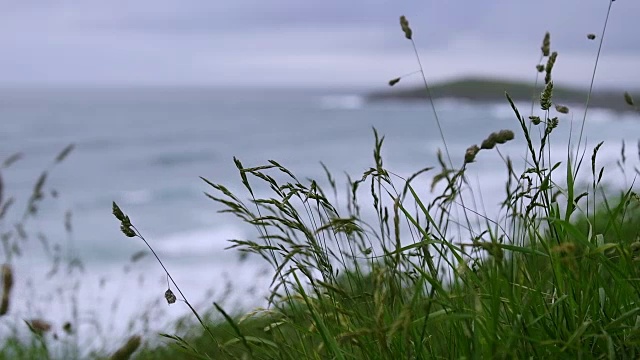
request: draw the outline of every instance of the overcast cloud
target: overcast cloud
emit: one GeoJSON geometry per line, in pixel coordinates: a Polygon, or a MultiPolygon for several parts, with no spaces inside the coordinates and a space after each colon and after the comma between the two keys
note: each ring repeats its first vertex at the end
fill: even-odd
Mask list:
{"type": "MultiPolygon", "coordinates": [[[[0,0],[0,86],[65,85],[117,86],[128,85],[190,85],[225,86],[231,85],[326,86],[381,86],[387,79],[416,70],[416,65],[410,42],[404,38],[398,24],[399,15],[406,14],[414,30],[414,36],[430,79],[439,80],[455,76],[476,75],[530,78],[539,55],[540,42],[545,31],[552,31],[552,47],[559,52],[556,80],[578,85],[588,84],[598,44],[585,38],[588,33],[600,34],[609,2],[605,0],[538,0],[436,1],[358,0],[299,1],[295,0],[114,0],[107,1],[25,0],[20,2],[0,0]]],[[[640,24],[640,0],[617,0],[613,5],[597,79],[599,86],[640,86],[640,24]]]]}

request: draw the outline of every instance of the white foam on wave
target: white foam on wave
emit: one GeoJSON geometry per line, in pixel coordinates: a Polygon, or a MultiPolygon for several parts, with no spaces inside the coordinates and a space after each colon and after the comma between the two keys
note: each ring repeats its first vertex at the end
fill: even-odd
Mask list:
{"type": "MultiPolygon", "coordinates": [[[[623,113],[608,109],[602,108],[590,107],[587,114],[587,122],[594,123],[607,123],[611,121],[626,121],[638,119],[636,114],[627,112],[623,113]]],[[[514,114],[513,110],[507,102],[503,103],[496,102],[489,107],[492,115],[499,119],[508,118],[513,118],[514,114]]],[[[574,121],[579,121],[583,118],[585,109],[584,106],[570,106],[570,112],[568,116],[573,117],[574,121]]],[[[531,111],[531,103],[517,102],[515,104],[521,115],[527,118],[531,111]]],[[[540,115],[541,111],[538,105],[534,105],[533,109],[535,115],[540,115]]]]}
{"type": "MultiPolygon", "coordinates": [[[[456,98],[450,97],[441,98],[435,99],[436,109],[439,112],[457,112],[461,110],[473,110],[477,107],[477,103],[463,99],[456,98]]],[[[427,100],[421,103],[429,107],[430,107],[430,102],[427,100]]]]}
{"type": "MultiPolygon", "coordinates": [[[[174,322],[183,317],[194,320],[189,308],[180,301],[168,307],[163,295],[167,288],[167,279],[159,265],[148,256],[137,263],[90,265],[85,273],[72,275],[60,274],[49,279],[45,276],[49,268],[46,264],[38,262],[16,264],[13,271],[17,274],[10,311],[5,317],[7,324],[17,324],[15,331],[10,327],[0,328],[0,336],[6,337],[15,334],[25,339],[31,337],[22,320],[41,319],[52,325],[51,333],[45,335],[50,338],[54,333],[62,337],[62,342],[52,341],[51,351],[55,354],[62,354],[65,341],[71,338],[61,329],[67,321],[73,321],[70,304],[75,300],[80,317],[77,331],[81,348],[80,358],[86,358],[90,350],[105,349],[109,352],[122,344],[128,336],[135,334],[141,335],[153,345],[161,340],[156,333],[172,331],[174,322]]],[[[210,309],[212,301],[218,302],[229,312],[252,309],[257,306],[264,306],[264,299],[268,290],[271,273],[262,262],[243,262],[196,261],[182,262],[161,255],[170,272],[193,305],[202,313],[210,309]],[[232,282],[233,288],[228,290],[227,282],[232,282]],[[254,293],[247,292],[253,287],[254,293]]],[[[172,284],[173,292],[179,295],[172,284]]]]}
{"type": "MultiPolygon", "coordinates": [[[[498,119],[515,119],[515,115],[513,110],[505,98],[505,102],[494,102],[487,106],[492,116],[498,119]]],[[[517,102],[515,104],[521,115],[527,117],[530,113],[531,107],[531,103],[517,102]]],[[[539,108],[534,107],[534,113],[539,108]]]]}
{"type": "Polygon", "coordinates": [[[238,227],[227,225],[222,225],[211,228],[206,228],[187,231],[156,238],[158,248],[164,253],[174,256],[205,256],[209,254],[219,254],[232,244],[227,241],[231,239],[244,239],[247,233],[238,227]]]}
{"type": "MultiPolygon", "coordinates": [[[[587,119],[589,121],[599,123],[606,123],[611,121],[622,122],[632,121],[637,124],[638,114],[631,112],[618,112],[613,110],[601,108],[589,108],[587,119]]],[[[574,109],[574,114],[578,115],[582,118],[584,111],[584,107],[574,109]]]]}
{"type": "Polygon", "coordinates": [[[359,95],[353,94],[348,94],[346,95],[331,95],[325,96],[321,98],[320,103],[321,108],[326,109],[359,109],[363,107],[365,101],[363,97],[359,95]]]}

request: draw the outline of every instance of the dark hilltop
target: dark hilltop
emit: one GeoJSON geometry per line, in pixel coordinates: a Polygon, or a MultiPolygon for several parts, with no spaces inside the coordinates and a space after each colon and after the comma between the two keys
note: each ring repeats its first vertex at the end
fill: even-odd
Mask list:
{"type": "MultiPolygon", "coordinates": [[[[495,103],[505,101],[505,91],[509,94],[514,101],[527,102],[538,98],[544,87],[544,80],[541,80],[537,86],[526,82],[497,79],[477,78],[464,78],[430,85],[431,96],[435,99],[441,99],[445,98],[465,100],[475,102],[495,103]]],[[[421,101],[428,99],[427,93],[424,87],[413,87],[409,89],[405,89],[397,85],[387,90],[374,92],[367,94],[366,99],[371,102],[392,101],[402,101],[406,102],[421,101]]],[[[638,111],[635,107],[629,106],[624,99],[624,90],[607,89],[609,90],[593,90],[589,103],[591,107],[610,109],[618,112],[631,111],[638,111]]],[[[554,84],[553,100],[554,104],[570,106],[585,106],[588,90],[574,87],[565,87],[554,84]]],[[[639,91],[628,91],[633,94],[639,91]]]]}

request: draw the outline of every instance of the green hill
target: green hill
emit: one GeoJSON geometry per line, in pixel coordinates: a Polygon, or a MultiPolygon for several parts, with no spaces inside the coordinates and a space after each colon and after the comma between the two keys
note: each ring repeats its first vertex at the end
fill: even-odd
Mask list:
{"type": "MultiPolygon", "coordinates": [[[[516,101],[530,101],[539,97],[544,85],[542,80],[535,89],[531,83],[496,79],[466,78],[434,84],[430,86],[431,94],[434,99],[445,98],[461,99],[478,102],[500,102],[505,100],[505,90],[516,101]]],[[[384,91],[374,92],[367,95],[367,100],[372,102],[385,101],[423,101],[427,99],[427,93],[423,87],[404,89],[400,86],[384,91]]],[[[590,106],[609,109],[617,111],[633,111],[633,108],[625,103],[622,90],[593,91],[590,101],[590,106]]],[[[555,83],[553,103],[571,106],[583,106],[586,102],[588,90],[584,89],[560,86],[555,83]]]]}

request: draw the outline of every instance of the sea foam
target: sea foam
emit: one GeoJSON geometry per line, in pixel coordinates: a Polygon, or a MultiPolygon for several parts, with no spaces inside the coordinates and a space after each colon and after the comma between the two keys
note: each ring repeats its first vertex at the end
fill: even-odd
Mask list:
{"type": "Polygon", "coordinates": [[[347,95],[331,95],[325,96],[320,99],[320,107],[323,109],[360,109],[364,104],[364,99],[361,95],[349,94],[347,95]]]}

